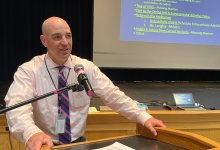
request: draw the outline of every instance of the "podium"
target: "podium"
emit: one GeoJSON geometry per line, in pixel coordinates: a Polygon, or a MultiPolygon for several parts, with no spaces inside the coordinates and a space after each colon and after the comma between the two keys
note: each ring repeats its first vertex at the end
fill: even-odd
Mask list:
{"type": "MultiPolygon", "coordinates": [[[[139,124],[137,124],[137,128],[136,132],[138,132],[134,135],[124,136],[119,136],[115,137],[89,141],[71,144],[62,145],[58,146],[54,146],[53,149],[62,150],[89,150],[101,148],[108,146],[114,143],[114,142],[118,142],[134,149],[147,149],[151,150],[164,149],[170,149],[181,150],[185,149],[196,150],[215,150],[220,149],[220,143],[217,142],[200,135],[193,133],[173,129],[165,128],[155,127],[157,131],[158,135],[157,136],[153,136],[146,128],[139,124]]],[[[49,148],[48,147],[44,145],[41,149],[42,150],[49,150],[49,148]]]]}
{"type": "MultiPolygon", "coordinates": [[[[179,131],[184,131],[201,135],[210,139],[216,141],[220,143],[220,110],[190,111],[174,110],[170,111],[166,110],[149,110],[147,112],[156,118],[161,120],[165,123],[168,128],[175,129],[179,131]]],[[[124,136],[135,135],[137,131],[136,124],[135,122],[130,121],[116,112],[97,112],[93,113],[88,114],[85,136],[88,141],[99,141],[99,139],[104,139],[108,138],[124,136]]],[[[0,149],[9,150],[16,148],[16,150],[25,150],[24,145],[16,140],[11,134],[11,137],[7,128],[7,122],[4,114],[0,114],[0,149]]]]}

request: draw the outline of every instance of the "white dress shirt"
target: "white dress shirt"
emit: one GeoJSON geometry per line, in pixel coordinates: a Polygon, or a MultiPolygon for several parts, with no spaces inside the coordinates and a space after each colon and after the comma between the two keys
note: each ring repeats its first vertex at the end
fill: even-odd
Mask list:
{"type": "MultiPolygon", "coordinates": [[[[58,71],[57,66],[49,57],[47,53],[43,55],[34,57],[34,58],[18,67],[18,69],[14,75],[14,80],[9,89],[5,99],[7,107],[32,98],[52,91],[58,88],[58,71]],[[49,71],[48,74],[47,67],[49,71]]],[[[100,69],[91,62],[73,55],[70,56],[66,63],[64,64],[67,68],[64,72],[64,76],[68,77],[67,82],[68,84],[77,83],[77,75],[74,70],[74,66],[77,64],[82,64],[94,91],[96,95],[100,97],[105,104],[117,112],[131,120],[144,124],[146,120],[152,117],[151,115],[142,110],[138,109],[133,100],[127,96],[114,85],[100,70],[100,69]]],[[[20,107],[6,113],[10,131],[22,142],[26,143],[29,138],[34,134],[39,132],[43,132],[50,136],[56,144],[58,141],[58,136],[55,132],[55,124],[58,114],[58,99],[56,94],[48,97],[20,107]]],[[[84,135],[88,111],[90,103],[90,98],[85,91],[77,92],[72,92],[70,89],[69,93],[70,105],[70,114],[72,141],[84,135]]]]}

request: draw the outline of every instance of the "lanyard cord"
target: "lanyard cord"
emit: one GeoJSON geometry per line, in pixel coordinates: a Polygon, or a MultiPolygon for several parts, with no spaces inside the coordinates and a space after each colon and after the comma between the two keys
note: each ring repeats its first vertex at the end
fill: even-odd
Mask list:
{"type": "MultiPolygon", "coordinates": [[[[44,57],[44,62],[48,73],[53,84],[56,90],[58,89],[55,84],[53,79],[49,71],[46,61],[45,57],[46,55],[44,57]]],[[[66,84],[68,82],[68,78],[70,73],[70,67],[68,73],[66,80],[66,84]]],[[[72,59],[71,58],[71,60],[72,60],[72,59]]]]}

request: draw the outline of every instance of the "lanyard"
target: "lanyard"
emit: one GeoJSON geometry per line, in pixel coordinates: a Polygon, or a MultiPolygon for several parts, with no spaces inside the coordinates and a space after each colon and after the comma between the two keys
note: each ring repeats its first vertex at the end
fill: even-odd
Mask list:
{"type": "MultiPolygon", "coordinates": [[[[53,84],[56,90],[58,89],[55,84],[53,79],[48,68],[45,57],[46,55],[44,57],[44,62],[48,73],[53,84]]],[[[68,81],[69,74],[70,72],[70,67],[68,73],[66,80],[66,84],[68,81]]]]}

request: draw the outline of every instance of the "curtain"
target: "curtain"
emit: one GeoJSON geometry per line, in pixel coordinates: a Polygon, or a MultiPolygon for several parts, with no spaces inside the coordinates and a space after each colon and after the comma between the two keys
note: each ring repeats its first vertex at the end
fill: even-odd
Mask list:
{"type": "Polygon", "coordinates": [[[25,0],[3,0],[1,6],[1,25],[0,29],[2,30],[1,35],[1,50],[2,56],[0,60],[0,66],[1,72],[0,77],[0,81],[12,81],[13,76],[18,66],[25,62],[29,60],[36,55],[40,55],[46,53],[46,49],[42,45],[40,41],[41,27],[42,22],[47,18],[53,16],[57,16],[65,19],[69,24],[71,28],[73,35],[73,54],[91,60],[92,58],[92,36],[93,4],[93,0],[39,0],[35,1],[25,0]]]}

